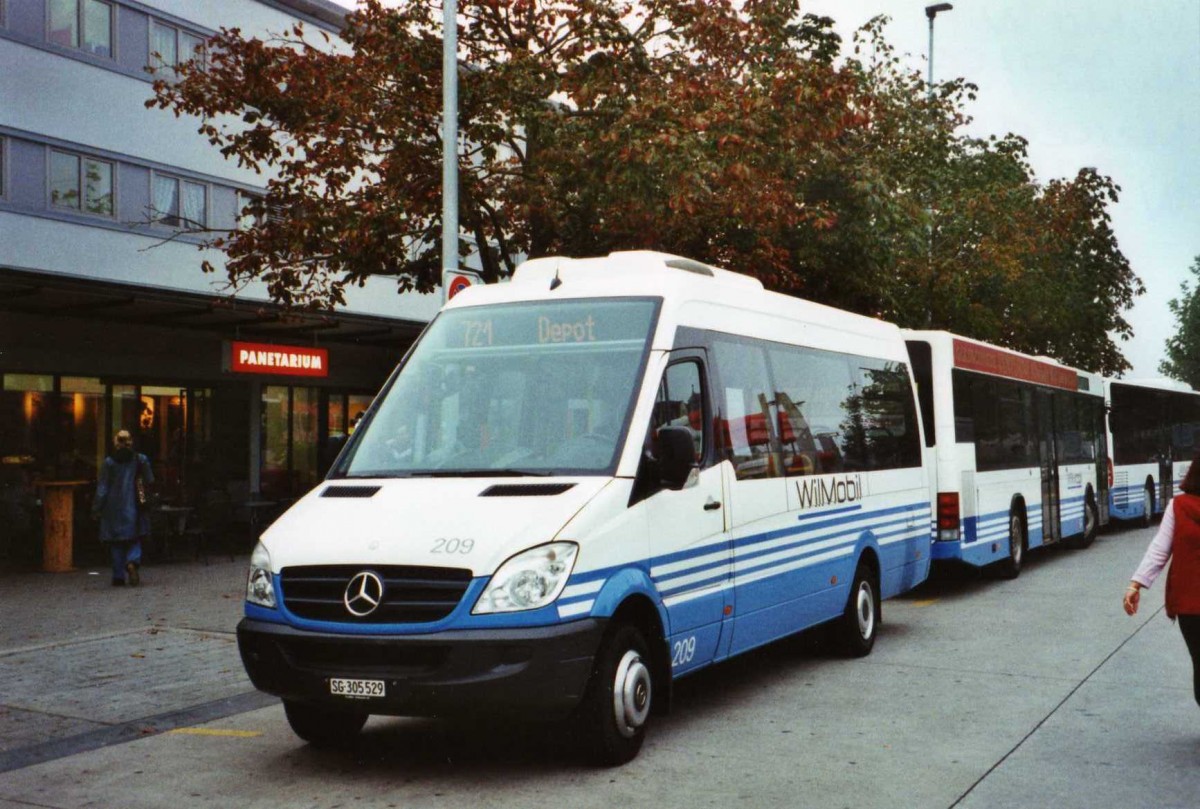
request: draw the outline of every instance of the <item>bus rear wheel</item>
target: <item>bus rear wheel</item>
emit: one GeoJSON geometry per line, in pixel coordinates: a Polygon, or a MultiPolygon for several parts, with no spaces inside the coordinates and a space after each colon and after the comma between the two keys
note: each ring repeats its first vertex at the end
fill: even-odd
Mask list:
{"type": "Polygon", "coordinates": [[[871,652],[876,638],[880,615],[880,599],[877,580],[870,565],[860,561],[856,569],[854,578],[843,614],[833,625],[834,639],[841,651],[848,657],[863,657],[871,652]]]}
{"type": "Polygon", "coordinates": [[[1078,548],[1087,548],[1095,541],[1099,528],[1099,513],[1097,505],[1093,496],[1089,494],[1085,500],[1084,509],[1084,526],[1083,533],[1079,539],[1078,544],[1078,548]]]}
{"type": "Polygon", "coordinates": [[[1067,543],[1067,547],[1074,549],[1084,549],[1090,546],[1096,538],[1099,528],[1099,512],[1093,496],[1090,492],[1086,495],[1083,510],[1083,532],[1067,543]]]}
{"type": "Polygon", "coordinates": [[[1015,579],[1020,575],[1026,546],[1024,523],[1021,516],[1014,510],[1010,515],[1009,524],[1009,554],[1007,558],[998,563],[998,572],[1001,578],[1008,579],[1015,579]]]}
{"type": "Polygon", "coordinates": [[[1154,494],[1152,486],[1147,482],[1143,494],[1143,511],[1140,522],[1143,527],[1147,527],[1152,524],[1154,509],[1154,494]]]}

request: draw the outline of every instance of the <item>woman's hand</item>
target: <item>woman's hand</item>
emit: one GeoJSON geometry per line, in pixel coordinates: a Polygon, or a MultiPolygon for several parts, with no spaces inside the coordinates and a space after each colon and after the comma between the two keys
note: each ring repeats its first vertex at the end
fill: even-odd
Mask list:
{"type": "Polygon", "coordinates": [[[1123,604],[1126,613],[1131,616],[1137,613],[1140,599],[1140,585],[1135,582],[1131,582],[1124,595],[1123,604]]]}

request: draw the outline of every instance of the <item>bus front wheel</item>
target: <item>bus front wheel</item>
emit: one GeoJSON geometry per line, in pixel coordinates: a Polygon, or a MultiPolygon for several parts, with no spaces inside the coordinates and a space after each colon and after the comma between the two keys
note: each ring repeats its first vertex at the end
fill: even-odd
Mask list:
{"type": "Polygon", "coordinates": [[[653,697],[653,679],[651,674],[649,648],[641,632],[631,624],[620,624],[611,629],[596,656],[592,676],[577,713],[585,752],[589,761],[602,766],[613,766],[626,763],[637,755],[643,743],[653,697]]]}
{"type": "Polygon", "coordinates": [[[365,713],[354,710],[332,708],[321,705],[290,700],[283,700],[286,717],[294,733],[302,739],[317,748],[331,748],[343,746],[351,742],[361,730],[369,715],[365,713]]]}

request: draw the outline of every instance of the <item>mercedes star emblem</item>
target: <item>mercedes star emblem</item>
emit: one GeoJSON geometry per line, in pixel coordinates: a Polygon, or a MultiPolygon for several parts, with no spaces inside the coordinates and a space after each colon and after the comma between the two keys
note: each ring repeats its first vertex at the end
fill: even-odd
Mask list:
{"type": "Polygon", "coordinates": [[[348,612],[357,617],[363,617],[368,615],[376,609],[382,601],[384,588],[383,581],[376,573],[369,571],[364,571],[355,575],[350,581],[345,590],[343,601],[348,612]]]}

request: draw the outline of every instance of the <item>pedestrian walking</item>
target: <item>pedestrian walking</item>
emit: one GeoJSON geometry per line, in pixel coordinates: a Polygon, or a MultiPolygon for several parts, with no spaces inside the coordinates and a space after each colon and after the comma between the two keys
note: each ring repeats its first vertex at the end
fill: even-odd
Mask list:
{"type": "Polygon", "coordinates": [[[100,520],[99,539],[109,547],[112,563],[112,586],[137,586],[140,582],[140,568],[142,553],[142,541],[149,533],[149,517],[146,499],[148,488],[154,480],[149,460],[143,455],[134,451],[132,437],[128,430],[119,430],[114,437],[114,451],[103,461],[92,509],[93,517],[100,520]]]}
{"type": "Polygon", "coordinates": [[[1136,615],[1140,600],[1140,591],[1151,586],[1169,561],[1165,597],[1166,614],[1172,620],[1177,620],[1192,660],[1195,700],[1200,706],[1200,454],[1193,459],[1181,486],[1183,493],[1173,498],[1165,511],[1158,531],[1149,546],[1124,595],[1123,604],[1127,615],[1136,615]]]}

